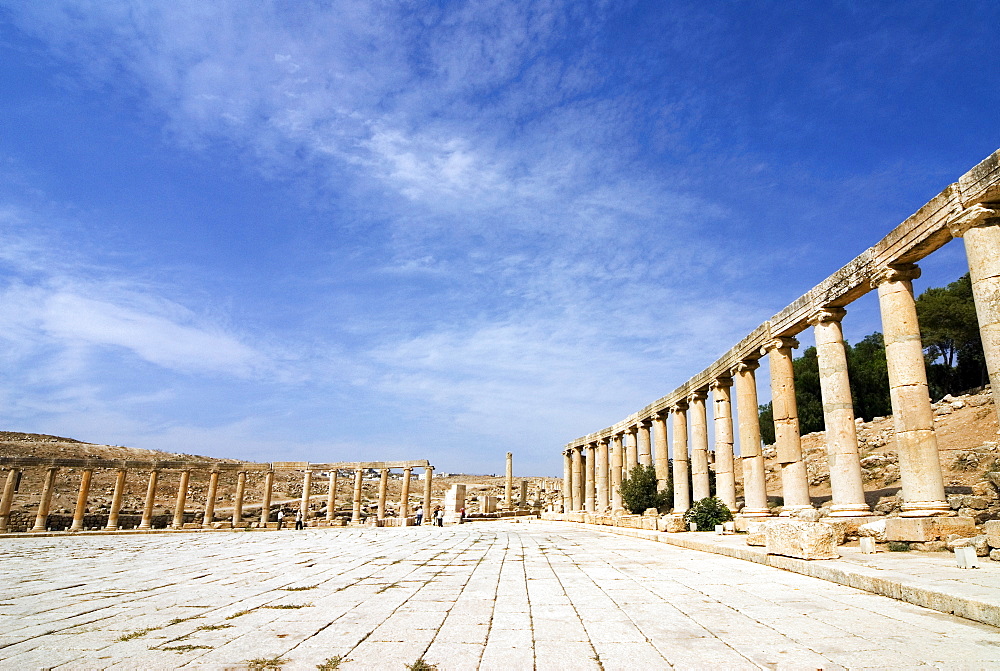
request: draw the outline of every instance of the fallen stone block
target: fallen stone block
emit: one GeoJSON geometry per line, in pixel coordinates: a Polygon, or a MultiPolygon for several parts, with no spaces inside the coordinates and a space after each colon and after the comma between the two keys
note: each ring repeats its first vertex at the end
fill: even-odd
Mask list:
{"type": "Polygon", "coordinates": [[[996,548],[1000,548],[1000,520],[992,520],[984,522],[983,530],[987,538],[987,542],[990,547],[996,548]]]}
{"type": "Polygon", "coordinates": [[[658,519],[658,531],[675,533],[682,532],[687,530],[687,526],[682,515],[664,515],[658,519]]]}
{"type": "Polygon", "coordinates": [[[989,555],[989,558],[994,561],[1000,562],[1000,549],[992,549],[989,555]]]}
{"type": "Polygon", "coordinates": [[[874,522],[863,524],[858,527],[858,533],[859,537],[868,537],[873,538],[875,542],[882,543],[886,542],[886,519],[874,522]]]}
{"type": "Polygon", "coordinates": [[[839,558],[836,548],[837,531],[829,525],[818,522],[802,522],[790,520],[782,520],[765,524],[765,540],[768,554],[774,554],[810,560],[839,558]]]}
{"type": "Polygon", "coordinates": [[[750,524],[747,528],[746,544],[752,546],[766,546],[766,536],[765,531],[767,524],[762,522],[756,522],[750,524]]]}
{"type": "Polygon", "coordinates": [[[974,520],[968,517],[916,517],[908,518],[899,517],[886,519],[886,541],[922,542],[935,541],[945,538],[952,533],[964,537],[970,537],[978,534],[974,520]]]}

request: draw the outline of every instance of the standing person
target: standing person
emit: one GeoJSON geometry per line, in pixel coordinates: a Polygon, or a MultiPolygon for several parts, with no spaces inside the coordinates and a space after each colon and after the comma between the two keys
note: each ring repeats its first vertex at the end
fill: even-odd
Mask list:
{"type": "Polygon", "coordinates": [[[462,507],[459,512],[459,524],[460,524],[464,523],[465,509],[466,508],[462,507]]]}
{"type": "Polygon", "coordinates": [[[442,508],[436,507],[434,513],[434,519],[438,527],[443,527],[443,523],[444,513],[442,508]]]}
{"type": "Polygon", "coordinates": [[[423,511],[422,506],[418,506],[415,511],[415,526],[421,526],[423,518],[423,511]]]}
{"type": "Polygon", "coordinates": [[[277,513],[277,529],[281,531],[284,515],[283,510],[279,509],[277,513]]]}
{"type": "Polygon", "coordinates": [[[295,530],[299,530],[303,529],[303,517],[301,509],[296,512],[295,523],[295,530]]]}

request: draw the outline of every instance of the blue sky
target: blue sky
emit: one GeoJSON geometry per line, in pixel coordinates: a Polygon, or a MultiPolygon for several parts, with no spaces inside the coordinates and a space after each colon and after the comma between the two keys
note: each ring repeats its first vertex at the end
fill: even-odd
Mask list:
{"type": "MultiPolygon", "coordinates": [[[[994,2],[498,2],[0,2],[0,427],[58,434],[90,441],[257,460],[429,459],[445,471],[502,472],[504,452],[513,450],[518,474],[560,474],[562,443],[615,422],[672,389],[718,357],[742,336],[862,251],[1000,144],[1000,59],[995,58],[1000,5],[994,2]]],[[[952,244],[929,259],[917,288],[946,283],[966,271],[961,245],[952,244]]],[[[852,307],[844,329],[852,341],[880,328],[873,296],[852,307]]]]}

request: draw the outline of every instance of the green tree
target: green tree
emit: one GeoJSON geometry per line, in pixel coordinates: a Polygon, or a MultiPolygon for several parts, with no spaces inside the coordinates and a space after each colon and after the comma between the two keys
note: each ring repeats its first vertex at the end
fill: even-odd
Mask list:
{"type": "Polygon", "coordinates": [[[666,492],[657,491],[657,482],[655,470],[652,466],[644,466],[638,463],[629,473],[620,486],[623,506],[634,514],[640,514],[649,508],[661,508],[667,504],[667,496],[666,492]]]}
{"type": "Polygon", "coordinates": [[[917,298],[916,303],[927,367],[928,381],[932,398],[939,398],[950,393],[957,393],[973,387],[985,384],[986,374],[970,276],[966,274],[944,287],[933,287],[926,290],[917,298]]]}
{"type": "Polygon", "coordinates": [[[800,431],[801,435],[824,430],[825,426],[820,388],[818,359],[816,348],[812,346],[805,349],[800,357],[793,360],[793,368],[796,393],[796,400],[800,431]]]}
{"type": "Polygon", "coordinates": [[[877,416],[886,416],[892,413],[889,392],[889,381],[883,336],[880,332],[876,332],[863,339],[853,347],[847,346],[848,369],[855,416],[870,420],[877,416]]]}
{"type": "Polygon", "coordinates": [[[773,402],[768,402],[767,404],[758,406],[759,414],[759,426],[761,438],[764,444],[772,446],[775,442],[775,429],[773,421],[773,402]]]}

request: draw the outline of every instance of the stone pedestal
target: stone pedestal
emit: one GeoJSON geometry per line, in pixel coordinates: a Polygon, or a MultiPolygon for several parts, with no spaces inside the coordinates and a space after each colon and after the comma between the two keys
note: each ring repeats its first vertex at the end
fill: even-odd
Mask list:
{"type": "Polygon", "coordinates": [[[675,533],[687,531],[688,527],[682,515],[674,514],[659,516],[657,527],[659,531],[666,532],[675,533]]]}
{"type": "Polygon", "coordinates": [[[781,520],[765,524],[765,542],[767,553],[812,560],[821,559],[837,559],[839,555],[836,550],[837,533],[833,528],[820,522],[802,522],[791,520],[781,520]]]}
{"type": "Polygon", "coordinates": [[[462,484],[454,484],[446,493],[443,506],[444,516],[444,522],[449,524],[460,523],[461,519],[461,510],[465,508],[466,489],[466,485],[462,484]]]}

